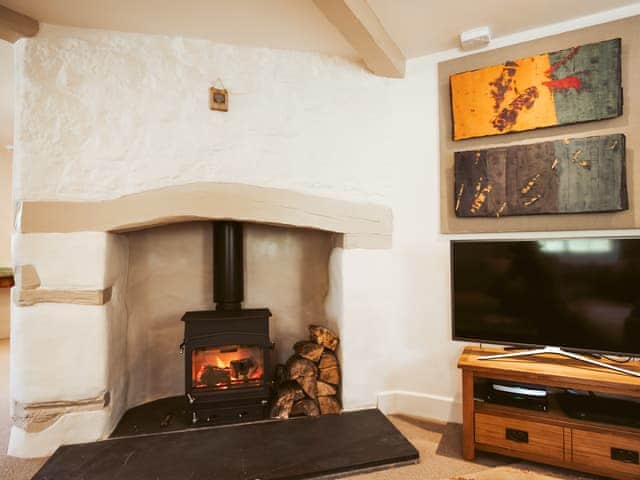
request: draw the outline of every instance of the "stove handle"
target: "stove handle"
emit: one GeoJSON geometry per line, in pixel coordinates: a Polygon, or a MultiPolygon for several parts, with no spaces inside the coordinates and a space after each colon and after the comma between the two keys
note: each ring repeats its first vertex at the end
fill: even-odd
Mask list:
{"type": "Polygon", "coordinates": [[[184,355],[185,349],[185,342],[182,342],[179,347],[179,353],[180,355],[184,355]]]}

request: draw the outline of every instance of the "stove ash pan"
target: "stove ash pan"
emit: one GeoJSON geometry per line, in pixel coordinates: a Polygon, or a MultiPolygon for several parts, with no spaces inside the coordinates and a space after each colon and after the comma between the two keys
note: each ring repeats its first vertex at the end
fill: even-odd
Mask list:
{"type": "Polygon", "coordinates": [[[185,335],[182,350],[185,356],[185,390],[189,405],[192,424],[221,424],[261,420],[267,418],[272,386],[272,371],[271,358],[273,346],[269,338],[269,319],[272,313],[267,309],[245,309],[236,311],[224,310],[188,312],[182,318],[185,324],[185,335]]]}

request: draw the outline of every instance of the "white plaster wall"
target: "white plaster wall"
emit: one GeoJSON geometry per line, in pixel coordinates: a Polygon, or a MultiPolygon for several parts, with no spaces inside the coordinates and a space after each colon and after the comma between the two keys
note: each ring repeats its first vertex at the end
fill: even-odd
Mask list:
{"type": "MultiPolygon", "coordinates": [[[[24,403],[46,402],[60,400],[70,401],[94,398],[110,389],[110,372],[120,372],[121,358],[117,350],[112,354],[111,332],[118,328],[122,312],[119,279],[126,278],[126,245],[120,236],[101,233],[63,234],[14,234],[13,247],[15,265],[33,265],[39,274],[42,289],[101,289],[113,287],[112,302],[98,306],[43,303],[24,307],[12,304],[11,347],[11,383],[12,399],[24,403]]],[[[110,392],[117,398],[119,392],[110,392]]]]}
{"type": "Polygon", "coordinates": [[[106,413],[105,427],[103,429],[103,435],[109,434],[115,427],[127,408],[128,382],[127,343],[128,321],[128,313],[126,303],[126,298],[129,263],[129,242],[127,236],[110,234],[106,236],[106,248],[103,255],[99,255],[106,265],[105,276],[112,288],[112,295],[109,304],[109,314],[107,326],[107,353],[109,361],[107,372],[107,387],[110,394],[110,404],[106,413]]]}
{"type": "Polygon", "coordinates": [[[275,345],[276,361],[283,363],[293,354],[293,345],[298,341],[307,339],[309,334],[308,328],[310,324],[323,325],[327,324],[327,315],[324,306],[329,287],[329,259],[333,246],[333,237],[330,233],[308,229],[290,228],[256,224],[246,224],[244,228],[245,240],[245,299],[244,306],[250,308],[269,308],[272,314],[270,322],[270,336],[275,345]]]}
{"type": "MultiPolygon", "coordinates": [[[[460,378],[456,366],[462,345],[451,340],[449,280],[449,241],[439,233],[439,200],[437,62],[423,60],[410,65],[407,78],[392,90],[395,105],[392,123],[394,141],[398,147],[397,158],[402,159],[394,170],[392,203],[394,222],[391,274],[393,278],[393,307],[394,328],[388,329],[387,340],[393,350],[392,359],[386,382],[378,392],[383,392],[381,400],[385,399],[385,391],[399,397],[404,404],[386,410],[417,414],[444,420],[460,420],[460,378]]],[[[381,401],[379,406],[385,410],[386,405],[381,401]]]]}
{"type": "Polygon", "coordinates": [[[20,200],[55,199],[102,199],[162,186],[209,180],[257,184],[360,200],[380,200],[389,196],[391,189],[389,176],[379,174],[394,163],[393,146],[387,142],[391,102],[387,92],[392,80],[376,77],[352,60],[322,55],[216,44],[203,40],[85,30],[43,25],[37,38],[20,40],[15,46],[17,71],[15,197],[20,200]],[[227,114],[208,110],[208,88],[219,77],[230,92],[230,110],[227,114]]]}
{"type": "Polygon", "coordinates": [[[11,294],[11,290],[7,288],[3,289],[0,289],[0,339],[4,339],[9,338],[10,330],[10,316],[11,318],[10,310],[11,300],[10,302],[11,294]]]}
{"type": "Polygon", "coordinates": [[[96,306],[53,304],[39,304],[29,307],[14,307],[13,313],[15,319],[12,326],[11,361],[14,365],[11,377],[11,391],[12,399],[21,403],[51,402],[60,400],[73,401],[96,398],[107,392],[108,363],[110,359],[108,355],[107,334],[110,306],[96,306]]]}
{"type": "Polygon", "coordinates": [[[394,302],[393,253],[388,250],[348,250],[337,248],[331,253],[330,266],[330,289],[326,304],[329,320],[328,324],[340,332],[341,340],[339,351],[342,374],[342,395],[343,407],[347,410],[366,408],[375,406],[377,394],[393,382],[395,357],[404,355],[390,339],[394,330],[402,328],[394,314],[394,302]]]}
{"type": "Polygon", "coordinates": [[[5,267],[9,267],[12,265],[11,260],[11,235],[13,227],[12,179],[12,154],[6,150],[3,145],[0,145],[0,266],[5,267]]]}
{"type": "Polygon", "coordinates": [[[65,235],[55,234],[15,234],[13,238],[14,265],[34,265],[39,274],[42,288],[71,289],[100,289],[111,287],[113,291],[111,301],[104,305],[39,304],[23,307],[12,303],[11,346],[11,400],[24,404],[44,402],[91,400],[109,391],[110,403],[107,408],[92,412],[77,412],[63,416],[43,432],[29,433],[16,426],[12,428],[9,454],[25,457],[49,455],[61,444],[100,439],[109,434],[124,411],[126,393],[125,376],[126,315],[123,296],[127,273],[128,244],[124,236],[89,232],[65,235]]]}
{"type": "Polygon", "coordinates": [[[36,269],[43,288],[56,289],[102,289],[112,286],[122,273],[118,261],[105,262],[106,258],[112,259],[111,255],[119,248],[114,244],[121,236],[95,232],[83,232],[71,234],[13,234],[13,265],[33,265],[36,269]]]}
{"type": "MultiPolygon", "coordinates": [[[[12,216],[13,209],[12,198],[12,157],[10,153],[5,150],[4,146],[0,144],[0,267],[11,267],[11,237],[13,221],[12,216]]],[[[0,339],[9,337],[10,321],[10,289],[0,289],[0,339]]]]}

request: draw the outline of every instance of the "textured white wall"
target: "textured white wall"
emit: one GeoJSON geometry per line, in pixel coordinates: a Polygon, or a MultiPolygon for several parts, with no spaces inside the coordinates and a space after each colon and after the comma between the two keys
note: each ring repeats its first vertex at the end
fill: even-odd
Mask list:
{"type": "Polygon", "coordinates": [[[0,43],[0,153],[0,157],[5,151],[4,146],[13,143],[13,133],[14,93],[14,71],[13,67],[14,61],[13,44],[2,40],[0,43]]]}
{"type": "Polygon", "coordinates": [[[456,365],[461,345],[451,341],[451,331],[449,315],[449,243],[439,233],[439,189],[437,97],[437,62],[422,62],[417,69],[410,63],[408,77],[394,89],[395,111],[393,125],[393,136],[398,147],[396,156],[402,161],[394,171],[392,204],[394,215],[393,248],[393,267],[394,287],[393,295],[395,328],[390,329],[388,340],[394,345],[393,370],[386,388],[399,391],[416,392],[429,395],[427,401],[439,402],[443,397],[449,403],[459,395],[460,383],[456,365]]]}
{"type": "MultiPolygon", "coordinates": [[[[5,150],[4,146],[0,143],[0,267],[11,267],[11,237],[13,220],[12,187],[12,157],[10,153],[5,150]]],[[[10,323],[10,289],[0,289],[0,339],[9,337],[10,323]]]]}
{"type": "Polygon", "coordinates": [[[11,236],[13,228],[12,180],[12,155],[5,150],[4,146],[0,145],[0,267],[9,267],[12,265],[11,260],[11,236]]]}
{"type": "Polygon", "coordinates": [[[40,432],[28,432],[15,425],[11,431],[9,454],[24,457],[48,456],[61,444],[97,440],[109,434],[123,413],[126,394],[126,349],[126,315],[124,309],[124,281],[127,275],[128,243],[122,235],[88,232],[72,234],[15,234],[13,240],[14,260],[17,265],[34,265],[39,274],[42,288],[76,288],[93,289],[114,288],[111,300],[107,305],[77,305],[45,303],[24,307],[12,303],[11,348],[11,400],[24,404],[92,399],[110,393],[110,404],[100,411],[77,411],[58,418],[51,426],[40,432]]]}
{"type": "Polygon", "coordinates": [[[19,42],[17,50],[19,72],[16,166],[16,196],[21,199],[87,199],[108,198],[160,186],[200,180],[231,181],[294,189],[337,197],[380,202],[393,207],[395,219],[393,250],[385,252],[336,251],[332,262],[340,264],[329,300],[330,320],[341,330],[352,367],[344,372],[348,408],[373,406],[379,391],[411,390],[449,399],[458,395],[458,379],[454,360],[460,348],[449,340],[447,242],[438,236],[437,106],[435,62],[403,81],[376,78],[354,62],[320,55],[216,45],[206,41],[71,29],[46,26],[37,38],[19,42]],[[230,113],[209,112],[206,94],[210,80],[221,77],[231,92],[230,113]],[[340,285],[342,298],[336,298],[335,285],[340,285]]]}
{"type": "MultiPolygon", "coordinates": [[[[14,187],[16,200],[104,199],[164,186],[206,180],[264,185],[353,200],[390,203],[396,158],[391,126],[393,114],[392,81],[373,76],[359,64],[339,57],[220,45],[205,41],[44,26],[37,38],[19,41],[16,47],[18,83],[17,94],[14,187]],[[208,110],[208,87],[219,76],[232,93],[228,114],[208,110]]],[[[376,405],[376,393],[385,383],[378,364],[370,362],[366,354],[395,322],[369,297],[376,291],[392,294],[388,276],[390,252],[368,252],[361,258],[357,251],[347,251],[344,284],[347,290],[339,326],[354,339],[343,338],[345,351],[354,352],[353,368],[345,365],[345,404],[352,407],[376,405]],[[360,261],[380,254],[385,261],[360,261]],[[377,333],[362,327],[375,321],[377,333]],[[376,265],[376,275],[371,275],[371,265],[376,265]]],[[[122,284],[115,283],[111,310],[94,323],[100,327],[108,316],[109,332],[97,335],[113,361],[96,383],[111,389],[113,406],[105,420],[112,424],[127,401],[134,403],[155,396],[154,391],[128,391],[123,361],[143,362],[145,348],[169,348],[165,344],[124,348],[127,328],[137,329],[135,307],[129,319],[122,303],[122,284]]],[[[29,243],[41,241],[35,235],[17,235],[16,242],[24,247],[14,257],[15,264],[35,262],[45,285],[57,285],[65,252],[54,253],[45,242],[32,252],[29,243]]],[[[19,319],[29,322],[57,314],[51,306],[14,308],[19,317],[13,329],[15,358],[27,352],[31,343],[42,341],[19,319]]],[[[12,451],[28,457],[69,441],[62,421],[47,436],[12,434],[12,451]]],[[[15,388],[25,403],[57,392],[32,389],[24,380],[52,374],[24,357],[21,372],[14,368],[15,388]]],[[[299,317],[287,332],[274,323],[274,338],[287,343],[309,322],[323,321],[316,313],[313,320],[299,317]]],[[[127,247],[118,243],[96,256],[95,261],[118,264],[111,270],[125,271],[118,260],[127,247]]],[[[306,316],[321,308],[327,287],[301,280],[299,287],[317,289],[312,310],[300,305],[306,316]]],[[[255,257],[270,263],[269,239],[263,235],[255,257]]],[[[313,245],[315,256],[324,256],[325,269],[331,245],[313,245]]],[[[90,239],[79,251],[102,250],[102,239],[90,239]]],[[[82,392],[84,380],[79,374],[65,389],[82,392]]],[[[82,269],[73,261],[71,281],[83,282],[82,269]]],[[[247,306],[264,299],[248,290],[247,306]]],[[[305,291],[292,292],[298,299],[287,304],[288,312],[305,291]]],[[[100,266],[89,263],[92,276],[100,273],[100,266]]],[[[90,364],[92,355],[84,354],[81,364],[90,364]]],[[[68,246],[83,235],[70,235],[68,246]]]]}
{"type": "Polygon", "coordinates": [[[10,330],[10,295],[11,289],[0,289],[0,339],[4,339],[9,338],[10,330]]]}
{"type": "Polygon", "coordinates": [[[16,199],[94,199],[109,198],[157,187],[206,180],[247,183],[292,189],[350,199],[381,200],[388,197],[392,188],[386,172],[394,162],[393,145],[388,142],[388,120],[392,107],[388,92],[391,80],[376,77],[354,62],[339,57],[216,44],[203,40],[74,29],[44,25],[38,37],[16,43],[16,57],[18,70],[16,148],[16,199]],[[230,91],[230,112],[211,112],[208,107],[208,87],[219,77],[230,91]]]}

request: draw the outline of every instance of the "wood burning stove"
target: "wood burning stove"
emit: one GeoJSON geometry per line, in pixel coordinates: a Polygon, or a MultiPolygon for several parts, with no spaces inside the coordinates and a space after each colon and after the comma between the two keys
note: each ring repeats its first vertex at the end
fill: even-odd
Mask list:
{"type": "Polygon", "coordinates": [[[267,417],[272,385],[270,358],[273,346],[269,337],[269,319],[272,313],[267,309],[242,309],[241,305],[244,297],[243,241],[242,224],[230,221],[216,221],[214,225],[214,298],[217,310],[188,312],[182,318],[185,324],[184,342],[181,350],[185,359],[185,391],[193,424],[221,424],[259,420],[267,417]]]}

